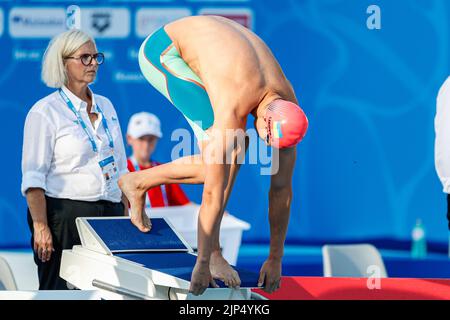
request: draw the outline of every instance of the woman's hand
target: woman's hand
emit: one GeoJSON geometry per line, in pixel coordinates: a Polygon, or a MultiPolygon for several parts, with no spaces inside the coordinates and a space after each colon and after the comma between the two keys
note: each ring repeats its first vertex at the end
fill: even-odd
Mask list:
{"type": "Polygon", "coordinates": [[[27,202],[33,222],[34,235],[33,233],[34,241],[33,249],[43,263],[49,261],[54,250],[51,232],[47,222],[47,210],[45,194],[43,189],[39,188],[29,188],[26,193],[27,202]]]}
{"type": "Polygon", "coordinates": [[[39,259],[43,262],[48,262],[51,258],[52,252],[55,252],[53,245],[52,237],[50,229],[47,224],[38,223],[34,223],[34,250],[37,254],[39,259]]]}

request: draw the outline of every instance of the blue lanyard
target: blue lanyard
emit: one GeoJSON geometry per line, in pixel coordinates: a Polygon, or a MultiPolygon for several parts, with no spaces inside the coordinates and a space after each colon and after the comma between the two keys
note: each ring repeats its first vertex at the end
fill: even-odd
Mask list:
{"type": "MultiPolygon", "coordinates": [[[[94,139],[90,133],[84,121],[81,116],[81,115],[76,109],[71,101],[62,89],[59,89],[59,92],[62,98],[63,98],[67,105],[75,115],[77,118],[77,120],[80,125],[83,129],[87,135],[90,141],[93,150],[96,154],[98,151],[98,149],[94,139]]],[[[102,123],[107,136],[108,136],[110,149],[114,149],[114,143],[105,117],[102,111],[98,105],[97,107],[102,117],[102,123]]]]}

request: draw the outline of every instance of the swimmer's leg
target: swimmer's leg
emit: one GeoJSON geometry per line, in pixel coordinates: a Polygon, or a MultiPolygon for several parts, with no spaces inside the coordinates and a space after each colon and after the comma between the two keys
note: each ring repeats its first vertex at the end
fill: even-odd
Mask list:
{"type": "MultiPolygon", "coordinates": [[[[141,47],[139,55],[139,63],[145,78],[175,106],[180,110],[192,128],[197,138],[207,144],[208,135],[204,131],[212,126],[214,120],[212,107],[207,93],[201,80],[190,68],[181,57],[174,46],[171,40],[162,28],[146,39],[141,47]]],[[[165,183],[204,183],[204,167],[196,161],[196,165],[192,166],[191,162],[192,158],[178,159],[178,165],[186,160],[189,162],[176,167],[174,162],[150,169],[126,175],[122,180],[123,190],[129,189],[128,193],[132,194],[136,188],[140,189],[138,197],[144,198],[147,189],[165,183]],[[132,184],[134,179],[134,186],[127,188],[126,186],[132,184]]],[[[214,234],[214,257],[212,257],[212,274],[221,279],[229,285],[234,286],[241,284],[238,275],[223,258],[220,251],[219,236],[220,227],[214,234]]],[[[230,165],[230,174],[224,194],[224,202],[222,208],[221,219],[240,165],[234,162],[230,165]]],[[[142,210],[140,216],[145,215],[142,210]]],[[[201,159],[194,156],[197,161],[201,159]]]]}
{"type": "Polygon", "coordinates": [[[143,75],[149,83],[169,100],[182,114],[191,126],[199,140],[204,140],[203,135],[204,131],[212,126],[214,121],[214,114],[208,94],[201,79],[189,66],[180,55],[172,41],[163,28],[161,28],[151,35],[142,43],[139,53],[139,65],[143,75]]]}
{"type": "MultiPolygon", "coordinates": [[[[175,48],[172,41],[163,28],[159,29],[144,40],[139,52],[139,63],[142,73],[149,83],[168,99],[176,108],[180,110],[191,126],[199,139],[205,139],[204,130],[212,125],[214,118],[208,95],[200,79],[183,60],[175,48]]],[[[145,212],[145,186],[159,185],[163,183],[170,183],[174,171],[167,167],[157,168],[149,176],[154,176],[155,180],[148,179],[144,173],[143,179],[139,179],[140,175],[125,175],[119,182],[120,187],[130,202],[132,222],[142,231],[150,231],[150,222],[145,212]],[[136,182],[129,181],[136,177],[136,182]],[[152,182],[147,185],[148,180],[152,182]]],[[[196,166],[189,166],[183,169],[176,169],[176,183],[200,183],[196,166]]]]}
{"type": "MultiPolygon", "coordinates": [[[[239,287],[241,283],[239,275],[224,258],[221,251],[220,242],[220,227],[216,230],[214,230],[211,256],[210,261],[210,268],[211,274],[214,279],[218,279],[224,282],[228,287],[239,287]]],[[[245,138],[245,150],[236,150],[232,157],[232,163],[230,167],[230,172],[227,185],[225,189],[223,208],[220,217],[221,221],[229,199],[235,180],[240,168],[241,164],[239,160],[242,152],[245,154],[248,148],[248,135],[245,138]]]]}
{"type": "Polygon", "coordinates": [[[132,223],[142,232],[148,232],[151,228],[151,223],[145,211],[145,199],[147,191],[151,188],[164,184],[177,184],[181,183],[194,184],[199,184],[204,182],[204,168],[201,157],[197,155],[180,158],[180,159],[148,169],[135,172],[131,172],[121,176],[118,183],[120,188],[130,203],[130,215],[132,223]]]}
{"type": "MultiPolygon", "coordinates": [[[[122,176],[119,180],[120,185],[126,190],[133,193],[144,194],[151,188],[164,184],[200,184],[204,183],[205,177],[205,166],[201,155],[197,154],[180,158],[168,163],[163,164],[144,170],[128,173],[122,176]]],[[[233,184],[240,165],[238,162],[239,153],[235,152],[232,158],[232,162],[230,170],[230,177],[228,180],[228,184],[225,190],[223,207],[225,207],[230,195],[233,184]]],[[[248,138],[246,138],[245,145],[245,152],[248,146],[248,138]]],[[[202,144],[207,145],[206,141],[202,144]]],[[[128,194],[125,191],[126,195],[128,198],[128,194]]]]}
{"type": "MultiPolygon", "coordinates": [[[[204,183],[205,177],[205,167],[201,155],[194,155],[177,159],[171,162],[148,169],[129,173],[121,177],[119,181],[120,187],[131,202],[130,198],[134,196],[134,203],[139,203],[139,199],[144,197],[148,189],[164,184],[178,183],[197,184],[204,183]]],[[[214,231],[212,243],[213,248],[210,259],[210,269],[212,277],[220,280],[230,287],[239,287],[241,282],[238,274],[222,256],[219,239],[220,237],[220,227],[214,231]]],[[[246,153],[248,146],[248,137],[245,137],[245,149],[239,148],[232,153],[230,171],[227,185],[224,192],[224,201],[220,217],[221,220],[232,190],[236,176],[241,165],[239,161],[242,152],[246,153]]],[[[137,215],[131,217],[134,224],[138,227],[146,222],[147,216],[143,210],[145,216],[137,215]]],[[[205,140],[202,145],[208,145],[205,140]]],[[[143,206],[146,200],[142,200],[143,206]]]]}

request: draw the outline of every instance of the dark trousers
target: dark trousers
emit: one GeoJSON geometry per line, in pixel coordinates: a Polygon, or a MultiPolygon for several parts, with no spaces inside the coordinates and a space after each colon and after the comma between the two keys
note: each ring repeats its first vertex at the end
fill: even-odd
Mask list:
{"type": "MultiPolygon", "coordinates": [[[[59,273],[62,253],[63,249],[70,249],[75,245],[81,244],[75,222],[76,217],[124,216],[124,207],[123,203],[115,203],[103,200],[94,202],[80,201],[65,199],[57,199],[46,196],[47,214],[48,223],[52,236],[53,245],[55,250],[51,255],[51,259],[47,262],[42,262],[38,257],[37,253],[34,251],[34,260],[38,268],[39,290],[67,290],[66,281],[59,277],[59,273]]],[[[32,234],[31,241],[31,247],[34,248],[34,234],[32,217],[28,208],[28,213],[27,217],[30,230],[32,234]]]]}

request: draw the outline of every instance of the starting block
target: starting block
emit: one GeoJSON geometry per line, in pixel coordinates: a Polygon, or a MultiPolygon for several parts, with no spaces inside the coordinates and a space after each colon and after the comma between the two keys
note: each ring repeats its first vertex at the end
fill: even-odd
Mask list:
{"type": "Polygon", "coordinates": [[[66,280],[70,286],[83,290],[99,290],[102,299],[130,299],[175,300],[194,299],[247,300],[253,297],[251,288],[257,288],[258,274],[235,268],[241,279],[241,287],[237,289],[228,288],[220,280],[215,281],[221,288],[208,288],[201,296],[195,296],[189,293],[191,274],[196,262],[196,257],[193,250],[168,221],[163,218],[152,218],[152,230],[147,233],[140,232],[131,222],[129,217],[77,218],[76,223],[81,241],[81,246],[75,246],[70,250],[63,250],[60,272],[60,277],[66,280]]]}

